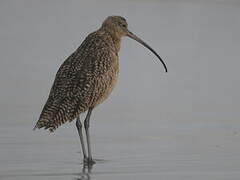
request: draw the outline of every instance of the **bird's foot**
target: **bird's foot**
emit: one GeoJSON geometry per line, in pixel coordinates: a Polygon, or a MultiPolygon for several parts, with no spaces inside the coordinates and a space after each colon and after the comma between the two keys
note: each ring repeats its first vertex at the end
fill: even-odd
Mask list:
{"type": "Polygon", "coordinates": [[[84,165],[91,166],[96,163],[92,158],[84,158],[84,165]]]}
{"type": "Polygon", "coordinates": [[[92,165],[96,163],[92,158],[88,158],[88,165],[92,166],[92,165]]]}

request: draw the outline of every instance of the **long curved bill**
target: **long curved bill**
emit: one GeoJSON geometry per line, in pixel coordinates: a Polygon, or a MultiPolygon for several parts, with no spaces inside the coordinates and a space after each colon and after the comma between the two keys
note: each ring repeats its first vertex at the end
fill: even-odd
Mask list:
{"type": "Polygon", "coordinates": [[[164,62],[161,58],[155,51],[156,50],[154,50],[147,44],[142,40],[134,34],[132,32],[128,31],[127,36],[135,40],[147,48],[153,53],[156,55],[163,65],[165,69],[166,72],[168,72],[167,68],[164,62]]]}

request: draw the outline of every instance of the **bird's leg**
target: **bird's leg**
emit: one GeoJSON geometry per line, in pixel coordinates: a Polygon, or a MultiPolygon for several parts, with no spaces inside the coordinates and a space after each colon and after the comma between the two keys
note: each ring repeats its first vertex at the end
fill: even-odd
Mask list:
{"type": "Polygon", "coordinates": [[[92,112],[92,108],[89,108],[86,118],[84,122],[84,126],[85,128],[87,141],[88,153],[88,164],[90,165],[95,163],[92,158],[90,143],[89,127],[91,112],[92,112]]]}
{"type": "Polygon", "coordinates": [[[87,160],[87,157],[84,143],[82,129],[82,125],[80,119],[80,117],[78,116],[76,121],[76,125],[78,132],[79,136],[82,149],[82,151],[84,158],[84,162],[88,161],[87,160]]]}

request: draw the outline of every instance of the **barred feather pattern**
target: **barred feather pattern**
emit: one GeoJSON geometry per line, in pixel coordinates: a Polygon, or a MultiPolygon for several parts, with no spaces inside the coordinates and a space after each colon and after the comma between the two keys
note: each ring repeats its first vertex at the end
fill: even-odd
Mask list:
{"type": "Polygon", "coordinates": [[[79,48],[68,57],[60,67],[57,73],[47,101],[43,109],[39,119],[34,129],[39,128],[49,129],[50,133],[58,127],[68,121],[70,122],[74,119],[81,113],[87,111],[90,107],[92,108],[96,106],[106,99],[112,91],[116,83],[119,70],[118,53],[120,46],[120,39],[113,38],[111,34],[101,29],[88,35],[79,48]]]}

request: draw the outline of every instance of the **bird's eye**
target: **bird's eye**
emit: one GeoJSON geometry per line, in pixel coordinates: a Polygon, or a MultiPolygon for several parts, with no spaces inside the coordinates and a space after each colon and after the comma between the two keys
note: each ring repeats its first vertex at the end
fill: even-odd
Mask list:
{"type": "Polygon", "coordinates": [[[121,24],[122,27],[126,28],[128,26],[125,24],[121,24]]]}

